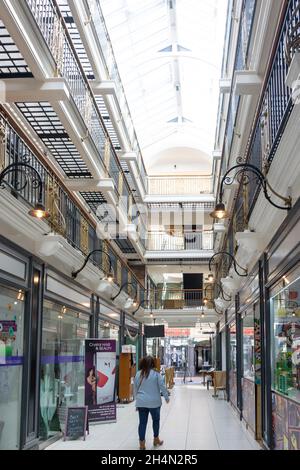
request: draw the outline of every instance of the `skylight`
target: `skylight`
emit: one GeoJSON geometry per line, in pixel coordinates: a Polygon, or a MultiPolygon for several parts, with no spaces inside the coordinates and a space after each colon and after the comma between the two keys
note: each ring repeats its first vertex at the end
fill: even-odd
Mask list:
{"type": "Polygon", "coordinates": [[[101,6],[112,42],[119,70],[124,87],[139,141],[143,154],[149,155],[155,149],[171,147],[175,141],[181,146],[192,146],[210,155],[213,149],[216,123],[220,76],[227,6],[227,0],[101,0],[101,6]]]}

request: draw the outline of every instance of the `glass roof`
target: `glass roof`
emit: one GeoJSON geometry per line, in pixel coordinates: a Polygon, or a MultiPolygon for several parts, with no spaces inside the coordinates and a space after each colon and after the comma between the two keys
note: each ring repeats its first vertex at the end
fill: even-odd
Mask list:
{"type": "Polygon", "coordinates": [[[196,148],[210,155],[214,145],[221,69],[227,9],[227,0],[101,0],[101,6],[109,33],[141,148],[144,155],[165,148],[176,146],[196,148]]]}

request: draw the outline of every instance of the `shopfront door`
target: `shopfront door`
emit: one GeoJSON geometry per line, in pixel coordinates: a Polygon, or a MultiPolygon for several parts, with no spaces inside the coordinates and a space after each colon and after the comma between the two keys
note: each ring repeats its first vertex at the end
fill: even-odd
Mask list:
{"type": "Polygon", "coordinates": [[[0,450],[19,450],[20,443],[21,411],[22,387],[23,363],[24,316],[25,314],[25,295],[23,291],[13,289],[0,285],[0,450]]]}

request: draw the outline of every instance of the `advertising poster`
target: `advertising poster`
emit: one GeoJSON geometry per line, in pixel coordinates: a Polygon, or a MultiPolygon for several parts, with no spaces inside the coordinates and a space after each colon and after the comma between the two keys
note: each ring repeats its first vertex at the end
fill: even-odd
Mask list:
{"type": "Polygon", "coordinates": [[[116,403],[115,399],[116,385],[116,340],[106,339],[86,339],[85,344],[85,403],[88,407],[89,423],[112,422],[116,421],[116,403]]]}

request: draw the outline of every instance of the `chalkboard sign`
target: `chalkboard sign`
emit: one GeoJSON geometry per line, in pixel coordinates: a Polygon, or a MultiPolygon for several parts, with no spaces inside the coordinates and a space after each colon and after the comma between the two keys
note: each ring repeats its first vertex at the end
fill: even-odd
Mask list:
{"type": "Polygon", "coordinates": [[[86,436],[86,431],[88,431],[88,406],[77,407],[68,407],[66,416],[64,436],[65,441],[67,437],[70,438],[75,438],[84,437],[84,441],[86,436]]]}

